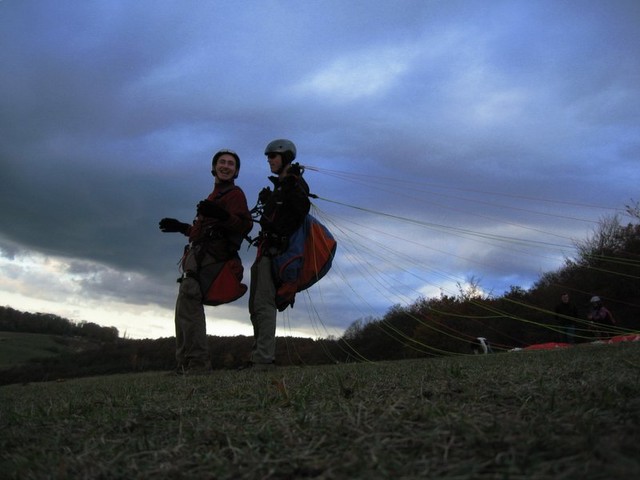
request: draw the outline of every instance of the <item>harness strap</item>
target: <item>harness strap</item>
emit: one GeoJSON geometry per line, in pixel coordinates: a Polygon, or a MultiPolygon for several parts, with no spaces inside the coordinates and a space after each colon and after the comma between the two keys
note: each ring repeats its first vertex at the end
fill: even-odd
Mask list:
{"type": "Polygon", "coordinates": [[[181,283],[184,279],[189,278],[196,279],[194,280],[199,280],[198,274],[196,272],[190,271],[186,271],[177,279],[177,283],[181,283]]]}

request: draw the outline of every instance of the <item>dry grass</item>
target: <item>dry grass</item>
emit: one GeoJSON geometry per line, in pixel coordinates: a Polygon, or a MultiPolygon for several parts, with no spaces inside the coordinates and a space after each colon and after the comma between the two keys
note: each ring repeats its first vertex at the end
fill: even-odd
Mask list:
{"type": "Polygon", "coordinates": [[[224,370],[205,377],[171,377],[164,373],[133,374],[0,387],[0,468],[3,478],[33,478],[312,479],[403,479],[426,478],[451,479],[597,479],[632,478],[640,476],[640,343],[614,346],[583,346],[564,351],[511,353],[487,356],[281,369],[272,374],[224,370]]]}

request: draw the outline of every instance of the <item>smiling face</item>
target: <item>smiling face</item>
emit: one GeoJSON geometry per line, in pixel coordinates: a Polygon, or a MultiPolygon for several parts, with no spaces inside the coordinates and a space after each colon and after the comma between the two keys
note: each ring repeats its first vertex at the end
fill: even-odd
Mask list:
{"type": "Polygon", "coordinates": [[[217,160],[212,173],[213,173],[216,179],[216,183],[223,182],[228,182],[233,181],[236,176],[238,170],[236,160],[233,155],[225,153],[219,156],[217,160]]]}

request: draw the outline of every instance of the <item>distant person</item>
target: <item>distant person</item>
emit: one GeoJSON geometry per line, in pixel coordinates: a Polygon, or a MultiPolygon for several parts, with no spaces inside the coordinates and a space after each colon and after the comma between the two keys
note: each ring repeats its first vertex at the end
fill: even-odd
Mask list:
{"type": "Polygon", "coordinates": [[[565,342],[571,344],[575,344],[576,324],[578,317],[578,311],[576,306],[570,300],[569,293],[564,292],[560,297],[560,301],[555,308],[555,319],[563,328],[565,342]]]}
{"type": "Polygon", "coordinates": [[[176,347],[177,374],[201,374],[211,371],[211,362],[208,349],[204,305],[206,301],[207,285],[213,282],[209,277],[219,274],[225,265],[231,265],[233,269],[233,282],[226,281],[225,289],[237,280],[238,286],[242,277],[242,266],[237,253],[244,237],[251,230],[252,221],[244,192],[234,184],[240,169],[240,157],[232,150],[220,150],[213,155],[211,172],[214,177],[214,185],[213,190],[206,199],[198,203],[196,216],[192,224],[183,223],[173,218],[164,218],[158,223],[162,232],[179,232],[190,238],[181,262],[182,273],[175,311],[176,347]]]}
{"type": "Polygon", "coordinates": [[[289,237],[302,225],[310,209],[309,187],[302,176],[303,170],[299,165],[292,163],[298,153],[293,141],[278,138],[267,145],[265,151],[270,170],[275,176],[268,177],[275,189],[265,187],[260,193],[258,202],[262,209],[259,222],[261,228],[257,242],[258,249],[255,261],[251,269],[251,279],[249,305],[250,316],[254,332],[254,344],[252,349],[250,366],[258,372],[274,368],[276,323],[277,314],[276,295],[277,288],[272,271],[272,258],[282,253],[287,249],[289,237]]]}
{"type": "Polygon", "coordinates": [[[477,337],[476,340],[471,343],[472,350],[474,354],[486,354],[493,353],[493,350],[488,340],[484,337],[477,337]]]}
{"type": "Polygon", "coordinates": [[[597,296],[593,296],[590,301],[591,308],[587,316],[588,320],[596,338],[601,340],[611,336],[611,329],[616,323],[611,313],[607,308],[603,306],[601,299],[597,296]]]}

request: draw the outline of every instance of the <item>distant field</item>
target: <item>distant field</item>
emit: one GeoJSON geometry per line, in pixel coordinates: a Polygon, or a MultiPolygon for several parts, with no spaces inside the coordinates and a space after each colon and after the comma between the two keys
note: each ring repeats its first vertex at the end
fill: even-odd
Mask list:
{"type": "Polygon", "coordinates": [[[0,368],[7,367],[23,363],[36,358],[46,358],[74,351],[82,346],[86,347],[89,343],[83,340],[69,338],[69,339],[60,336],[45,334],[0,331],[0,368]]]}
{"type": "Polygon", "coordinates": [[[34,358],[43,358],[58,355],[67,349],[57,341],[55,336],[45,334],[25,333],[17,332],[0,332],[0,368],[26,362],[34,358]]]}
{"type": "Polygon", "coordinates": [[[281,368],[272,373],[227,370],[200,377],[175,377],[162,371],[0,387],[0,469],[3,479],[43,478],[164,479],[510,479],[640,479],[640,342],[615,345],[586,345],[568,349],[373,363],[281,368]]]}

